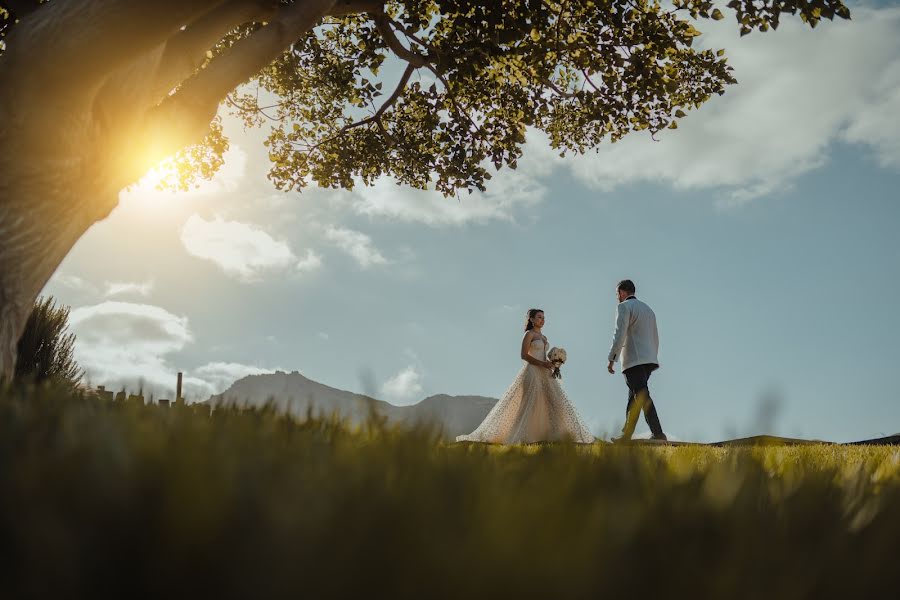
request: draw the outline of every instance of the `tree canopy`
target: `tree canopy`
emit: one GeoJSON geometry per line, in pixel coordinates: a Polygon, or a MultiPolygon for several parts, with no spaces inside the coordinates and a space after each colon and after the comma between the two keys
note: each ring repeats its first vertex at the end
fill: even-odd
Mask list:
{"type": "MultiPolygon", "coordinates": [[[[849,10],[838,0],[733,0],[720,8],[711,0],[676,0],[667,4],[645,0],[404,0],[381,3],[369,0],[330,2],[317,26],[301,33],[273,60],[252,73],[253,82],[224,97],[226,104],[249,125],[271,124],[267,144],[272,165],[270,179],[281,189],[301,189],[312,181],[321,186],[351,188],[357,179],[367,184],[383,174],[420,189],[430,185],[447,195],[484,188],[492,167],[516,167],[529,126],[546,132],[553,147],[561,152],[582,152],[635,131],[657,132],[677,128],[678,120],[736,81],[723,50],[696,48],[701,20],[726,18],[721,9],[732,10],[741,34],[777,28],[784,15],[795,15],[814,28],[822,19],[849,18],[849,10]],[[386,64],[400,64],[389,81],[384,77],[386,64]]],[[[301,2],[256,2],[248,0],[221,3],[179,33],[206,33],[203,58],[183,81],[174,80],[169,101],[230,55],[251,50],[254,37],[301,2]],[[256,7],[236,18],[225,13],[240,6],[256,7]],[[210,37],[207,27],[220,27],[210,37]]],[[[194,175],[210,176],[219,166],[227,144],[216,122],[202,144],[182,153],[178,164],[182,185],[194,175]]],[[[34,9],[35,2],[6,2],[9,13],[34,9]]]]}

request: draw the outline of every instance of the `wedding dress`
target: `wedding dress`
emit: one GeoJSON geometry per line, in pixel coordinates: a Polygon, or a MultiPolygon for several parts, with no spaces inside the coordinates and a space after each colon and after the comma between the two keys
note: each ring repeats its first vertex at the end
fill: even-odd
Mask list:
{"type": "MultiPolygon", "coordinates": [[[[569,439],[579,443],[593,443],[594,438],[561,387],[558,379],[552,378],[548,369],[526,362],[511,385],[475,431],[468,435],[457,436],[456,441],[472,441],[508,444],[569,439]]],[[[544,339],[538,338],[531,342],[529,355],[539,360],[546,360],[547,345],[544,339]]]]}

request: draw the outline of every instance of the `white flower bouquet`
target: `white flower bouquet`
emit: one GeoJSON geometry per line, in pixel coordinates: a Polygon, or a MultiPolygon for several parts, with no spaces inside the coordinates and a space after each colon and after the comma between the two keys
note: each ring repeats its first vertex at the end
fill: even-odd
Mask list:
{"type": "Polygon", "coordinates": [[[564,348],[554,347],[549,350],[547,355],[549,362],[553,363],[553,368],[551,370],[551,376],[554,378],[561,378],[561,373],[560,369],[561,365],[565,363],[567,358],[567,354],[564,348]]]}

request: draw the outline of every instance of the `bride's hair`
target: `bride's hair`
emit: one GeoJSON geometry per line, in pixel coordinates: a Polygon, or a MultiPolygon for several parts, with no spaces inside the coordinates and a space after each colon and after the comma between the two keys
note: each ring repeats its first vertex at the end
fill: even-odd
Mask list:
{"type": "Polygon", "coordinates": [[[534,328],[532,321],[536,314],[544,312],[542,309],[537,308],[533,308],[528,310],[526,318],[526,322],[525,331],[528,331],[534,328]]]}

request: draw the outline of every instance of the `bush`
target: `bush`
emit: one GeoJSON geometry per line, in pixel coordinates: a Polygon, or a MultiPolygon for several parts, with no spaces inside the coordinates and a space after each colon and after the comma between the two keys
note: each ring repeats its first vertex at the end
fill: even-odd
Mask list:
{"type": "Polygon", "coordinates": [[[96,398],[48,388],[27,390],[10,388],[0,393],[0,584],[4,597],[188,596],[207,597],[552,597],[568,598],[689,596],[699,598],[839,598],[894,597],[900,578],[893,563],[900,550],[900,491],[897,448],[825,446],[753,449],[690,447],[650,448],[554,444],[517,447],[442,444],[434,431],[391,429],[374,422],[355,432],[336,420],[297,421],[263,410],[210,409],[195,405],[168,408],[96,398]]]}
{"type": "Polygon", "coordinates": [[[83,373],[74,360],[74,351],[75,335],[67,331],[68,326],[69,306],[56,306],[53,295],[36,301],[17,346],[17,359],[14,380],[21,382],[38,383],[52,381],[74,388],[81,380],[83,373]]]}

